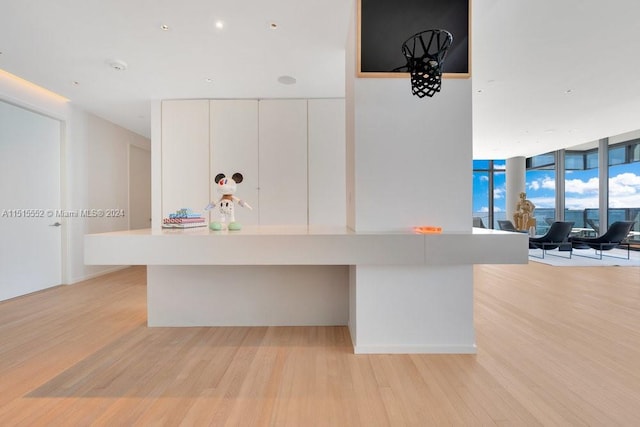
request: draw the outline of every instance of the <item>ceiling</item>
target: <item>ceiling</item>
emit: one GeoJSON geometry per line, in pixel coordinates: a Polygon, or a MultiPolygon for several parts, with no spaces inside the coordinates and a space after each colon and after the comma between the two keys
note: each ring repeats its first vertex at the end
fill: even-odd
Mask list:
{"type": "MultiPolygon", "coordinates": [[[[346,35],[352,15],[353,0],[121,0],[3,0],[0,23],[0,68],[69,98],[74,104],[146,137],[150,134],[150,100],[173,98],[249,98],[344,97],[344,58],[346,35]],[[293,76],[297,84],[288,85],[277,82],[280,76],[293,76]],[[128,69],[116,71],[111,63],[122,60],[128,69]],[[223,28],[216,28],[217,21],[223,22],[223,28]]],[[[640,5],[636,0],[473,0],[472,46],[474,159],[533,155],[640,129],[640,26],[637,21],[640,5]]]]}

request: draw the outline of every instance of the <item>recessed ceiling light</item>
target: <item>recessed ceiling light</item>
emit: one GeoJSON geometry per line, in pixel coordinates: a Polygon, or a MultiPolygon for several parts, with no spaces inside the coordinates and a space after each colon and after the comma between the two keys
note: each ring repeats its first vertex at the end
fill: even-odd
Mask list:
{"type": "Polygon", "coordinates": [[[291,85],[296,84],[297,81],[294,77],[286,75],[285,75],[278,77],[277,81],[282,84],[287,85],[291,85]]]}
{"type": "Polygon", "coordinates": [[[219,20],[215,22],[215,26],[216,28],[221,30],[222,29],[223,29],[225,25],[223,21],[219,20]]]}
{"type": "Polygon", "coordinates": [[[569,94],[572,93],[572,89],[567,89],[565,92],[565,94],[569,94]]]}
{"type": "Polygon", "coordinates": [[[161,30],[166,31],[170,30],[169,29],[169,26],[165,24],[163,24],[160,26],[161,30]]]}
{"type": "Polygon", "coordinates": [[[206,78],[205,81],[207,83],[212,83],[213,81],[213,79],[211,78],[206,78]]]}
{"type": "Polygon", "coordinates": [[[271,30],[275,30],[278,29],[278,24],[279,23],[271,21],[273,22],[269,22],[269,27],[271,30]]]}
{"type": "Polygon", "coordinates": [[[74,81],[71,83],[75,86],[78,86],[80,83],[78,81],[74,81]]]}
{"type": "Polygon", "coordinates": [[[125,71],[128,67],[126,63],[124,61],[115,59],[117,60],[110,60],[108,63],[111,68],[117,71],[125,71]]]}

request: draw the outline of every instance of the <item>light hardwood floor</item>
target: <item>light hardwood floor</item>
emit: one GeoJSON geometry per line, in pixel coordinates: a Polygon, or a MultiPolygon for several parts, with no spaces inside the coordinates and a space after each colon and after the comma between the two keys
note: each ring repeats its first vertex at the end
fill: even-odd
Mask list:
{"type": "Polygon", "coordinates": [[[75,285],[63,286],[0,303],[0,426],[173,425],[320,426],[563,425],[640,426],[640,268],[553,267],[534,263],[528,265],[475,267],[475,315],[478,355],[352,355],[347,327],[209,328],[147,328],[145,309],[145,268],[135,267],[75,285]]]}

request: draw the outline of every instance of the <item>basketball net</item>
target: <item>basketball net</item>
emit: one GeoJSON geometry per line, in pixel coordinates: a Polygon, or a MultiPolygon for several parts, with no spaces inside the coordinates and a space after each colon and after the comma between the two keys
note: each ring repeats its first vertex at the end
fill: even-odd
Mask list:
{"type": "Polygon", "coordinates": [[[417,33],[405,41],[402,46],[402,51],[407,61],[406,65],[393,71],[403,70],[410,72],[412,91],[413,95],[422,98],[426,96],[431,97],[437,92],[441,91],[441,79],[443,68],[444,60],[448,50],[452,43],[453,37],[451,33],[445,30],[437,29],[431,29],[417,33]]]}

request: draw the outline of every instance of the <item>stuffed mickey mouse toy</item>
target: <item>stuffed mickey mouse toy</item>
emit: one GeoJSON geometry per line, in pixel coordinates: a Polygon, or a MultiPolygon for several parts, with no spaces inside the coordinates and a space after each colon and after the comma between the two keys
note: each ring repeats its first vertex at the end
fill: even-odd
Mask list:
{"type": "Polygon", "coordinates": [[[231,231],[236,231],[241,229],[241,225],[235,221],[234,212],[234,204],[238,203],[241,207],[245,207],[252,210],[250,205],[234,195],[236,191],[237,185],[243,181],[243,177],[241,173],[234,173],[231,178],[227,178],[222,172],[216,176],[214,181],[218,186],[218,190],[222,195],[218,201],[213,201],[206,206],[204,210],[209,210],[218,206],[220,214],[220,221],[215,221],[210,223],[209,228],[215,231],[223,230],[225,226],[231,231]]]}

